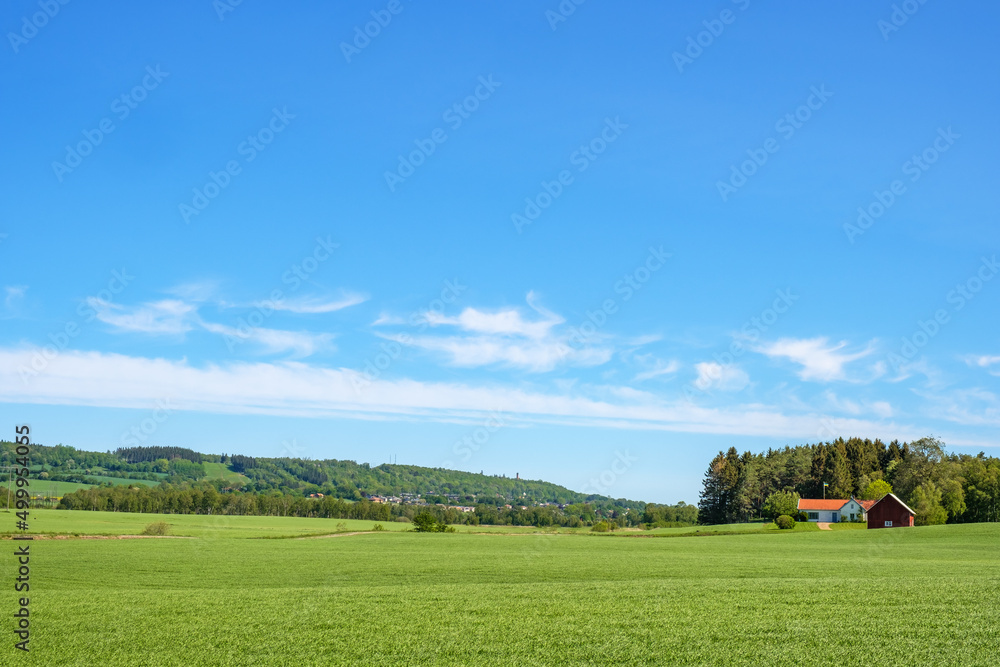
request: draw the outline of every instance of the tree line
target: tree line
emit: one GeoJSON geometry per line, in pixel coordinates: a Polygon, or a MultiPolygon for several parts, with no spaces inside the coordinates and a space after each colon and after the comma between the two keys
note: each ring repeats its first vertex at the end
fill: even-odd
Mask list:
{"type": "Polygon", "coordinates": [[[157,487],[137,486],[105,486],[79,490],[65,495],[59,502],[58,509],[119,512],[313,517],[383,521],[409,521],[420,513],[429,513],[440,523],[448,524],[581,527],[603,521],[623,527],[648,527],[694,525],[698,509],[682,502],[675,506],[648,504],[625,508],[617,508],[584,502],[565,506],[497,506],[481,503],[476,504],[472,513],[450,507],[434,505],[380,503],[364,499],[356,502],[334,497],[312,498],[294,492],[284,493],[276,490],[258,493],[219,488],[221,479],[173,486],[165,483],[157,487]]]}
{"type": "Polygon", "coordinates": [[[925,438],[909,443],[893,441],[887,445],[877,439],[840,438],[832,442],[773,449],[759,455],[746,451],[742,455],[734,448],[716,454],[706,471],[698,507],[700,523],[713,524],[747,521],[768,514],[768,499],[778,493],[795,494],[803,498],[822,498],[824,493],[827,498],[858,498],[892,491],[916,512],[916,523],[920,525],[951,523],[1000,521],[1000,460],[980,453],[976,456],[948,453],[938,439],[925,438]]]}

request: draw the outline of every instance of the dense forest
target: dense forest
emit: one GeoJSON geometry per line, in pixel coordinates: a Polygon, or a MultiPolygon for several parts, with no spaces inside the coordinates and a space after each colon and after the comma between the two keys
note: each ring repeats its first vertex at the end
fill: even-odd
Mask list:
{"type": "Polygon", "coordinates": [[[734,447],[713,457],[705,476],[699,506],[699,522],[706,524],[730,523],[750,520],[767,514],[768,500],[773,494],[795,494],[803,498],[822,498],[826,482],[826,498],[876,499],[892,491],[915,511],[917,525],[1000,521],[1000,460],[981,453],[976,456],[948,453],[938,439],[926,438],[909,443],[890,442],[887,446],[879,440],[851,438],[831,442],[768,450],[766,454],[738,453],[734,447]]]}

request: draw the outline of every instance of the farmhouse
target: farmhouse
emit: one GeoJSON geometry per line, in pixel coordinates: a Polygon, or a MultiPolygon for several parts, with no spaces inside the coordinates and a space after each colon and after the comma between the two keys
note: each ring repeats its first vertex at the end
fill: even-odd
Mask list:
{"type": "Polygon", "coordinates": [[[875,505],[875,501],[866,501],[858,500],[853,497],[847,500],[841,499],[800,499],[797,506],[798,510],[807,513],[809,522],[826,522],[835,523],[843,521],[865,521],[868,509],[875,505]]]}
{"type": "Polygon", "coordinates": [[[867,522],[868,529],[879,528],[910,527],[914,525],[915,512],[893,494],[889,493],[880,500],[876,502],[868,513],[867,522]]]}

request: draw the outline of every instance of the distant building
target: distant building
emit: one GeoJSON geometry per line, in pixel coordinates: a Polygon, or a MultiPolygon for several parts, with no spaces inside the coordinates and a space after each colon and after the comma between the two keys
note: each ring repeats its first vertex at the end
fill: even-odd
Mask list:
{"type": "Polygon", "coordinates": [[[873,505],[867,516],[868,529],[879,528],[910,527],[914,525],[915,512],[893,494],[889,493],[873,505]]]}
{"type": "Polygon", "coordinates": [[[809,522],[824,522],[835,523],[843,521],[866,521],[867,509],[874,505],[876,501],[860,501],[852,497],[848,500],[840,499],[800,499],[797,506],[798,510],[807,514],[809,522]]]}

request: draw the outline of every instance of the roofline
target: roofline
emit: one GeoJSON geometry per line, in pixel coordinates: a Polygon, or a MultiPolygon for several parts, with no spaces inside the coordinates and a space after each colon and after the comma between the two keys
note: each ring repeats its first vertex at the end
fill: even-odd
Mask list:
{"type": "Polygon", "coordinates": [[[872,507],[872,509],[880,503],[886,498],[890,496],[894,499],[911,513],[915,516],[916,512],[905,503],[898,497],[893,493],[890,492],[877,501],[872,507]]]}

